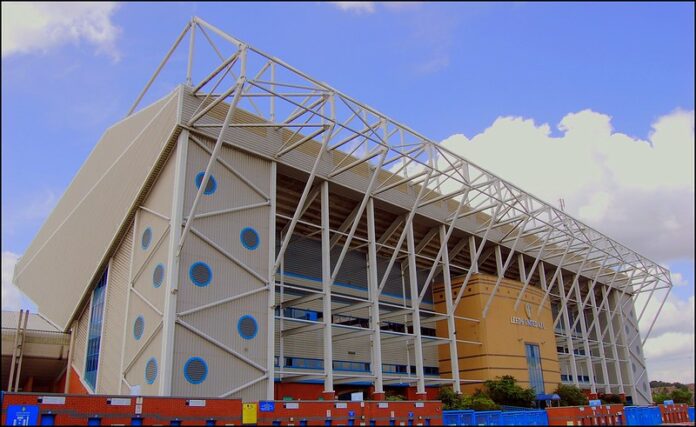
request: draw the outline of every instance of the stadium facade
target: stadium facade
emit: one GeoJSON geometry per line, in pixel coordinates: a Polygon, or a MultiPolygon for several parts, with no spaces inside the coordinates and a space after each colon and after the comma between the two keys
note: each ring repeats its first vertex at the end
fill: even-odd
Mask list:
{"type": "Polygon", "coordinates": [[[377,400],[392,392],[419,399],[434,397],[440,385],[470,394],[487,379],[508,373],[540,394],[551,393],[558,383],[575,384],[593,394],[622,393],[638,405],[652,401],[642,348],[655,320],[641,336],[638,326],[653,295],[667,295],[672,286],[668,270],[420,134],[198,18],[190,20],[125,118],[104,134],[17,265],[14,280],[57,329],[75,334],[69,372],[71,383],[89,393],[240,397],[246,400],[333,397],[361,390],[377,400]],[[136,108],[179,46],[187,46],[186,82],[145,108],[136,108]],[[200,44],[216,55],[216,63],[204,70],[204,55],[200,44]],[[640,294],[645,305],[634,305],[640,294]]]}

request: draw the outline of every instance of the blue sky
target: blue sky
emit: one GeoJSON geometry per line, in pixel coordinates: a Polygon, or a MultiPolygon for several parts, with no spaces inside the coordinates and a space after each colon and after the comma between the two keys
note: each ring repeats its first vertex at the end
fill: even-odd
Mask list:
{"type": "MultiPolygon", "coordinates": [[[[157,3],[137,4],[28,6],[18,10],[3,3],[2,90],[2,212],[3,298],[13,260],[22,254],[104,130],[123,116],[191,15],[196,15],[435,139],[446,141],[460,153],[554,203],[559,196],[566,200],[569,212],[658,262],[669,265],[679,282],[665,308],[675,315],[654,331],[664,337],[655,344],[692,342],[683,349],[692,356],[679,362],[693,363],[693,321],[682,315],[693,315],[694,274],[693,211],[694,5],[690,3],[449,3],[338,4],[314,3],[157,3]],[[499,159],[500,147],[515,143],[529,153],[550,143],[560,147],[579,143],[581,156],[563,156],[564,150],[539,150],[535,161],[575,172],[552,180],[563,185],[558,191],[542,184],[551,178],[538,176],[520,161],[506,162],[499,159]],[[595,159],[600,151],[610,174],[588,177],[592,164],[583,164],[577,159],[595,159]],[[664,238],[655,240],[655,224],[664,238]],[[623,208],[629,218],[616,219],[623,208]],[[647,143],[653,151],[639,151],[647,143]]],[[[145,101],[150,102],[183,82],[184,51],[178,52],[145,101]]],[[[649,368],[666,379],[682,379],[684,368],[664,365],[649,368]]]]}

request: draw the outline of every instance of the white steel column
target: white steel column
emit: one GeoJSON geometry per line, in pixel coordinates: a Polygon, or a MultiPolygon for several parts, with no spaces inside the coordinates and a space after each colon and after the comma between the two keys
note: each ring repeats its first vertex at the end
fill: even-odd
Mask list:
{"type": "Polygon", "coordinates": [[[412,222],[407,223],[407,240],[408,260],[409,278],[411,302],[413,311],[412,316],[414,339],[414,349],[416,366],[417,386],[417,394],[425,394],[425,385],[423,363],[422,342],[418,296],[417,275],[415,253],[415,248],[412,222]]]}
{"type": "Polygon", "coordinates": [[[559,291],[561,299],[561,304],[562,312],[566,334],[566,344],[567,342],[570,358],[570,363],[571,373],[573,377],[573,381],[576,386],[579,386],[577,371],[577,366],[574,351],[574,347],[572,333],[570,329],[571,325],[569,319],[567,303],[562,273],[557,275],[557,278],[559,291]]]}
{"type": "MultiPolygon", "coordinates": [[[[477,259],[476,253],[477,254],[476,242],[475,238],[472,234],[469,238],[469,259],[472,260],[470,268],[473,274],[479,273],[478,268],[478,263],[473,261],[477,259]]],[[[486,242],[482,241],[482,246],[486,242]]]]}
{"type": "Polygon", "coordinates": [[[450,351],[451,368],[453,383],[453,388],[456,394],[461,394],[461,390],[458,359],[458,353],[456,337],[455,320],[454,318],[455,314],[453,304],[451,279],[449,265],[449,256],[446,237],[446,227],[443,223],[440,227],[440,242],[442,246],[443,274],[443,279],[445,291],[445,295],[447,319],[448,335],[450,351]]]}
{"type": "Polygon", "coordinates": [[[579,277],[576,276],[575,291],[576,301],[576,305],[578,308],[578,314],[580,321],[581,331],[583,338],[584,349],[586,354],[586,361],[588,372],[590,378],[591,390],[592,393],[596,393],[596,385],[594,377],[594,370],[591,353],[588,340],[588,333],[585,319],[583,306],[580,305],[581,297],[579,282],[579,277]]]}
{"type": "Polygon", "coordinates": [[[624,386],[621,373],[618,354],[612,321],[610,317],[610,311],[611,313],[607,292],[607,287],[602,285],[601,289],[603,298],[603,304],[606,304],[605,317],[608,323],[607,325],[609,333],[610,341],[612,348],[612,354],[614,361],[615,372],[618,385],[619,383],[619,393],[624,394],[625,392],[624,386]]]}
{"type": "Polygon", "coordinates": [[[594,327],[597,340],[599,353],[601,360],[602,374],[604,379],[605,387],[605,393],[611,393],[611,387],[608,374],[608,370],[605,357],[604,344],[603,340],[600,337],[599,313],[597,308],[596,301],[593,288],[589,292],[590,301],[594,319],[593,320],[594,327]]]}
{"type": "Polygon", "coordinates": [[[330,249],[330,226],[329,211],[330,207],[329,196],[329,181],[324,181],[321,185],[321,223],[322,275],[323,303],[323,319],[324,323],[323,334],[323,354],[325,378],[324,379],[324,393],[334,393],[333,380],[333,363],[332,316],[331,291],[331,272],[330,249]]]}
{"type": "Polygon", "coordinates": [[[192,71],[194,55],[195,41],[195,34],[196,24],[193,18],[190,25],[190,35],[189,46],[187,67],[186,78],[186,85],[191,86],[192,82],[192,71]]]}
{"type": "MultiPolygon", "coordinates": [[[[619,336],[620,340],[623,344],[623,350],[625,361],[626,371],[628,376],[629,386],[631,390],[631,394],[635,402],[638,393],[637,384],[635,384],[632,366],[632,358],[630,349],[628,346],[628,340],[625,332],[623,311],[624,303],[622,299],[624,292],[619,293],[617,290],[612,291],[614,299],[615,310],[619,310],[619,324],[623,327],[619,327],[619,336]]],[[[613,325],[610,325],[610,329],[613,329],[613,325]]]]}
{"type": "MultiPolygon", "coordinates": [[[[370,324],[372,331],[372,359],[371,363],[373,374],[375,378],[375,389],[374,393],[380,395],[384,393],[383,386],[381,340],[381,336],[379,305],[379,287],[376,250],[376,238],[374,218],[374,199],[370,197],[367,203],[368,248],[368,280],[370,307],[370,324]]],[[[414,294],[411,294],[412,301],[414,301],[414,294]]]]}
{"type": "MultiPolygon", "coordinates": [[[[182,230],[186,168],[189,134],[189,130],[182,130],[177,141],[175,164],[175,174],[173,182],[173,195],[169,231],[169,245],[167,259],[167,271],[165,297],[163,313],[162,344],[162,351],[161,360],[162,372],[159,385],[159,395],[166,396],[171,395],[172,372],[177,299],[178,280],[180,257],[178,250],[178,244],[181,236],[182,230]]],[[[133,245],[135,246],[135,239],[133,245]]]]}
{"type": "MultiPolygon", "coordinates": [[[[274,399],[275,383],[275,309],[275,275],[273,267],[275,262],[276,205],[276,189],[277,163],[273,160],[270,165],[270,178],[269,193],[270,199],[269,218],[268,241],[268,280],[267,287],[268,297],[267,302],[268,306],[267,315],[267,356],[266,371],[267,379],[266,397],[269,401],[274,399]]],[[[279,364],[282,363],[279,356],[279,364]]]]}

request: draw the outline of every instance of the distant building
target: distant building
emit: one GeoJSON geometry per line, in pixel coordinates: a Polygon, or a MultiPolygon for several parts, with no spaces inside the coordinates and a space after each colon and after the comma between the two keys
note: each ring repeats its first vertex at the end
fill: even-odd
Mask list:
{"type": "Polygon", "coordinates": [[[190,52],[186,84],[108,128],[15,268],[15,284],[38,304],[40,312],[59,330],[76,334],[69,378],[90,393],[240,397],[246,399],[344,397],[358,390],[377,400],[392,392],[419,399],[436,397],[440,385],[470,393],[494,376],[510,374],[540,394],[553,392],[558,383],[574,384],[592,393],[621,393],[638,405],[652,400],[646,370],[634,299],[641,292],[651,297],[672,287],[668,270],[388,117],[194,17],[186,30],[196,30],[191,46],[211,36],[224,43],[219,60],[203,71],[196,66],[216,50],[190,52]]]}

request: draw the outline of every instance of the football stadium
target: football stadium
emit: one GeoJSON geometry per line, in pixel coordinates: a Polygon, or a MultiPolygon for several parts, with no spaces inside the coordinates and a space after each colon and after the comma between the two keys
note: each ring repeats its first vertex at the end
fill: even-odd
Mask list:
{"type": "MultiPolygon", "coordinates": [[[[669,270],[392,118],[198,18],[191,19],[125,116],[105,131],[15,268],[14,283],[37,304],[41,323],[61,346],[62,380],[66,393],[264,400],[349,400],[356,393],[377,402],[395,394],[409,401],[434,400],[442,386],[470,395],[487,380],[510,374],[545,401],[559,383],[577,385],[591,397],[618,393],[637,406],[653,402],[642,348],[655,320],[643,319],[647,305],[663,303],[672,285],[669,270]],[[180,67],[181,84],[143,106],[163,68],[180,67]],[[184,61],[170,61],[181,48],[187,52],[184,61]]],[[[22,361],[3,328],[3,383],[25,384],[22,361]]]]}

